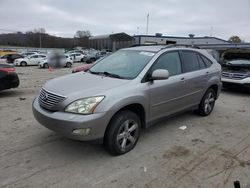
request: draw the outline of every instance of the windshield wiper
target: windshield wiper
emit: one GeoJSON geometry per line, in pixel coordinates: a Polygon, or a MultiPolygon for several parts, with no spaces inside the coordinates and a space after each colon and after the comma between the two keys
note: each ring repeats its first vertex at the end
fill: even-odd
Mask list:
{"type": "Polygon", "coordinates": [[[94,72],[89,70],[90,73],[93,74],[102,75],[115,78],[124,79],[124,77],[122,77],[119,75],[112,73],[106,72],[108,71],[100,72],[94,72]]]}

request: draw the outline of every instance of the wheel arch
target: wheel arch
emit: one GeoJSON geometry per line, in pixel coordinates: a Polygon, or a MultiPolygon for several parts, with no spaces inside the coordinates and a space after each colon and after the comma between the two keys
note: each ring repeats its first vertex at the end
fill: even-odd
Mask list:
{"type": "Polygon", "coordinates": [[[115,116],[116,115],[121,112],[121,111],[126,110],[133,112],[138,115],[141,121],[141,125],[142,127],[140,128],[145,128],[146,126],[146,113],[145,109],[143,105],[139,103],[133,103],[129,104],[125,106],[120,107],[119,109],[115,111],[116,112],[112,115],[111,119],[110,119],[105,131],[104,138],[108,130],[109,129],[110,123],[115,116]]]}
{"type": "Polygon", "coordinates": [[[211,88],[212,89],[215,91],[216,98],[217,100],[219,92],[219,88],[218,84],[213,84],[209,86],[207,90],[211,88]]]}

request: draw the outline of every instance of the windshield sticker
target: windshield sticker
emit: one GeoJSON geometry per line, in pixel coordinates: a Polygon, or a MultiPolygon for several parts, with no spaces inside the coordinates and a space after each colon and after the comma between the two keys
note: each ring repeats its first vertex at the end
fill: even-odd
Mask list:
{"type": "Polygon", "coordinates": [[[140,55],[143,55],[150,56],[150,57],[154,55],[154,53],[150,52],[140,52],[140,55]]]}

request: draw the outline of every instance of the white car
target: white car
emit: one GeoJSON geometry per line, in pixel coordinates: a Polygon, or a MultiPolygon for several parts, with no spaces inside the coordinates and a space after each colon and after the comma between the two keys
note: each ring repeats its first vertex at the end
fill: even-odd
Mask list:
{"type": "Polygon", "coordinates": [[[222,65],[223,67],[222,76],[221,80],[224,88],[228,88],[236,86],[240,86],[245,89],[250,91],[250,60],[246,59],[238,59],[234,60],[231,60],[222,65]]]}
{"type": "Polygon", "coordinates": [[[82,62],[86,60],[86,55],[79,53],[70,53],[72,54],[67,54],[70,56],[74,62],[80,62],[81,61],[82,62]]]}
{"type": "Polygon", "coordinates": [[[33,65],[37,65],[41,62],[45,60],[47,56],[46,55],[38,54],[34,54],[36,55],[32,55],[24,58],[20,58],[15,60],[14,63],[15,66],[22,66],[33,65]]]}
{"type": "MultiPolygon", "coordinates": [[[[60,64],[60,67],[71,67],[73,64],[73,60],[69,57],[71,56],[64,54],[66,55],[60,55],[60,62],[59,60],[60,64]]],[[[42,61],[38,64],[40,68],[48,68],[49,66],[49,62],[47,61],[50,61],[50,58],[47,59],[42,61]]]]}

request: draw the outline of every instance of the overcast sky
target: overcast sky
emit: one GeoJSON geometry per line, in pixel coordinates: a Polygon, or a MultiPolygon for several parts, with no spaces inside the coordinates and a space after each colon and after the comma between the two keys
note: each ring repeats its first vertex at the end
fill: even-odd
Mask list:
{"type": "Polygon", "coordinates": [[[146,34],[146,21],[147,13],[149,13],[149,34],[161,33],[172,36],[187,36],[190,32],[198,36],[208,36],[212,35],[220,38],[227,39],[233,35],[238,35],[244,40],[250,42],[250,0],[239,0],[237,1],[229,0],[156,0],[158,1],[150,0],[78,0],[0,0],[0,33],[7,32],[4,30],[25,31],[40,27],[46,28],[46,32],[54,35],[72,37],[77,30],[90,30],[93,35],[106,34],[114,32],[125,32],[129,34],[146,34]]]}

